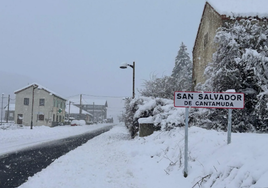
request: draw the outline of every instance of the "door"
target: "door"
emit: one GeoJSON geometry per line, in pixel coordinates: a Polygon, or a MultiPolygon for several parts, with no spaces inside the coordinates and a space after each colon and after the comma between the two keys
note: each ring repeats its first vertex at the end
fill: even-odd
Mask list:
{"type": "Polygon", "coordinates": [[[23,118],[23,114],[18,114],[17,117],[17,124],[22,124],[23,118]]]}

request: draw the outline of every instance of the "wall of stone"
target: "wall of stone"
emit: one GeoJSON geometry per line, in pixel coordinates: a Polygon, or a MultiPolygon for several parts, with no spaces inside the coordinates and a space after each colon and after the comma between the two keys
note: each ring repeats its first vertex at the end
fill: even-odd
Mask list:
{"type": "Polygon", "coordinates": [[[196,39],[195,44],[193,51],[193,88],[199,83],[204,83],[205,80],[204,71],[209,62],[213,61],[212,60],[213,53],[216,51],[216,47],[213,41],[216,34],[218,28],[222,26],[222,22],[221,15],[220,15],[207,3],[206,3],[203,14],[200,24],[196,39]]]}

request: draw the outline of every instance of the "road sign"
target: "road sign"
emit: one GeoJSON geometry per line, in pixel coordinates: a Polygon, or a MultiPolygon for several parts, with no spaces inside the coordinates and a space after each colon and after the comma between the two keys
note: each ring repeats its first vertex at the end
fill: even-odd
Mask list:
{"type": "Polygon", "coordinates": [[[244,94],[242,93],[237,93],[231,91],[231,90],[227,90],[229,91],[224,93],[208,92],[179,92],[179,91],[174,93],[174,106],[177,107],[184,107],[185,109],[185,116],[186,114],[185,123],[185,148],[184,155],[185,153],[184,160],[184,177],[188,177],[188,123],[189,109],[190,107],[195,108],[224,108],[229,109],[228,116],[228,125],[227,129],[228,131],[227,140],[227,144],[230,144],[231,140],[231,127],[232,109],[240,109],[244,108],[244,94]]]}
{"type": "Polygon", "coordinates": [[[177,107],[181,107],[202,108],[217,108],[236,109],[243,109],[244,107],[244,94],[242,93],[228,92],[223,93],[211,92],[181,92],[179,91],[174,93],[174,106],[177,107]]]}

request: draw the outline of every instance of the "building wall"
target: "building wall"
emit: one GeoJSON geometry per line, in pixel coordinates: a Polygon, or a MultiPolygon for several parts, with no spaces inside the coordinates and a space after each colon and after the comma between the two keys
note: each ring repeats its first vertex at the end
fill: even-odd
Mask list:
{"type": "Polygon", "coordinates": [[[207,3],[206,3],[201,21],[197,35],[194,48],[193,51],[193,89],[199,83],[204,83],[205,81],[204,71],[208,63],[212,62],[212,58],[213,54],[216,50],[216,46],[213,42],[215,36],[218,28],[222,26],[222,20],[220,15],[207,3]]]}
{"type": "MultiPolygon", "coordinates": [[[[61,118],[57,118],[59,123],[59,119],[63,122],[64,122],[65,107],[65,100],[62,99],[57,97],[42,89],[40,89],[36,88],[35,90],[34,88],[34,98],[33,119],[33,126],[41,126],[39,125],[53,126],[53,114],[55,118],[61,116],[61,118]],[[40,103],[40,99],[44,99],[45,101],[44,106],[40,106],[39,101],[40,103]],[[39,114],[44,115],[44,120],[38,120],[38,115],[41,115],[39,114]],[[63,109],[61,113],[59,113],[59,108],[63,109]],[[60,105],[56,105],[61,102],[62,103],[64,104],[60,105]],[[55,104],[55,100],[59,102],[58,103],[55,104]]],[[[23,115],[22,124],[28,126],[32,125],[31,124],[32,106],[32,95],[33,87],[29,87],[17,93],[16,92],[15,114],[15,122],[18,123],[18,114],[22,114],[23,115]],[[29,98],[29,105],[24,105],[24,98],[29,98]]]]}
{"type": "Polygon", "coordinates": [[[15,121],[18,125],[19,123],[18,119],[18,114],[22,114],[22,124],[28,126],[32,125],[31,124],[31,118],[32,100],[32,87],[28,87],[30,88],[25,89],[20,92],[16,94],[15,111],[15,121]],[[28,105],[24,105],[24,97],[29,98],[29,103],[28,105]]]}
{"type": "Polygon", "coordinates": [[[52,121],[52,126],[56,126],[59,123],[64,123],[65,115],[66,101],[61,98],[57,97],[58,96],[53,95],[52,102],[51,107],[52,105],[52,116],[50,118],[52,121]],[[61,112],[58,111],[61,109],[61,112]]]}

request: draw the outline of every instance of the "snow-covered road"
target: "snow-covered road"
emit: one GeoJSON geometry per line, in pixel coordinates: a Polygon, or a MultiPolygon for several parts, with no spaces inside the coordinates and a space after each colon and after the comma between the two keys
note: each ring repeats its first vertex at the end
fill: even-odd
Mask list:
{"type": "Polygon", "coordinates": [[[16,126],[3,130],[4,129],[0,129],[0,155],[11,152],[16,151],[30,147],[47,142],[64,138],[81,134],[92,131],[97,130],[101,128],[109,126],[113,124],[97,124],[95,125],[72,126],[59,126],[51,128],[46,126],[42,126],[34,127],[35,128],[31,129],[28,127],[23,127],[19,128],[16,126]]]}

